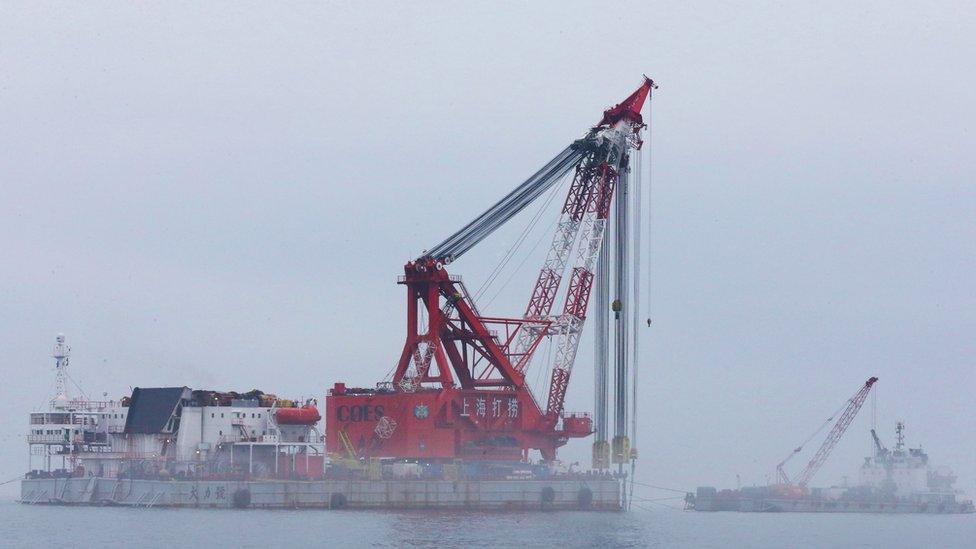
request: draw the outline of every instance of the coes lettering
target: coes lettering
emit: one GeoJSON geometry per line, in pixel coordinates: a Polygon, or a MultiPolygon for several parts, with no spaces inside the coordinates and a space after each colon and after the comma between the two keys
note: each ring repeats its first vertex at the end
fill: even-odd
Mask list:
{"type": "Polygon", "coordinates": [[[384,407],[381,405],[372,406],[368,405],[348,406],[342,405],[336,408],[336,420],[342,422],[349,422],[374,421],[384,416],[384,407]]]}

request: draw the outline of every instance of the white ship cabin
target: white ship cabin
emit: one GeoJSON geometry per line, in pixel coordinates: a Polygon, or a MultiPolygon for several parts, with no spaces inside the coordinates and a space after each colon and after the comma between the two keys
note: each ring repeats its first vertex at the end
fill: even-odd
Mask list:
{"type": "Polygon", "coordinates": [[[875,453],[873,457],[866,457],[860,472],[860,480],[862,485],[870,486],[878,491],[891,493],[899,497],[911,497],[926,494],[937,494],[954,493],[952,486],[956,479],[952,472],[945,468],[932,469],[929,464],[929,456],[920,448],[910,448],[905,444],[903,423],[899,422],[896,427],[896,446],[892,449],[887,449],[872,429],[875,446],[875,453]]]}
{"type": "Polygon", "coordinates": [[[31,412],[27,437],[29,448],[29,470],[36,475],[44,473],[66,475],[69,470],[69,458],[73,452],[97,453],[110,450],[110,433],[121,433],[124,429],[128,408],[116,400],[96,401],[60,398],[56,398],[47,412],[31,412]]]}
{"type": "Polygon", "coordinates": [[[135,388],[131,396],[116,402],[88,403],[88,407],[77,410],[58,409],[31,415],[31,429],[28,438],[32,455],[45,455],[43,470],[34,469],[33,460],[30,475],[125,477],[134,478],[298,478],[321,477],[324,467],[323,438],[317,426],[321,418],[311,398],[302,405],[257,391],[242,394],[230,392],[196,391],[186,387],[135,388]]]}

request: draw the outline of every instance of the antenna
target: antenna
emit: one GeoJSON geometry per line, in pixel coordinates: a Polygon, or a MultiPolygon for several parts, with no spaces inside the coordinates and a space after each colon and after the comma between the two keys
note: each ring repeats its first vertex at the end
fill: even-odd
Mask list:
{"type": "Polygon", "coordinates": [[[66,404],[68,400],[66,378],[67,380],[67,370],[70,359],[70,347],[65,344],[65,335],[59,333],[56,338],[56,343],[53,349],[53,357],[56,362],[55,366],[56,378],[56,394],[52,404],[54,406],[66,404]]]}

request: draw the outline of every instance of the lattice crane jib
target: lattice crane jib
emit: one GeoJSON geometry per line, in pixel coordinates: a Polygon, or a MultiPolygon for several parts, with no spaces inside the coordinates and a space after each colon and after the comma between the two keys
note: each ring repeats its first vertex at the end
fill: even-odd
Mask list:
{"type": "Polygon", "coordinates": [[[459,385],[462,391],[485,389],[526,393],[532,428],[553,431],[560,418],[584,323],[595,271],[613,201],[622,173],[628,170],[629,151],[641,148],[640,130],[644,127],[640,112],[655,83],[646,77],[641,86],[621,103],[605,111],[599,123],[488,210],[418,258],[407,263],[399,282],[407,288],[407,337],[393,377],[393,387],[396,392],[412,393],[434,385],[445,389],[459,385]],[[509,318],[483,316],[459,277],[449,275],[446,267],[571,173],[572,180],[547,254],[522,317],[509,318]],[[545,410],[539,407],[525,382],[525,371],[544,336],[552,335],[555,355],[545,410]],[[560,313],[553,313],[561,290],[564,296],[560,313]]]}
{"type": "Polygon", "coordinates": [[[802,471],[792,481],[785,471],[784,465],[793,457],[802,451],[805,443],[794,449],[791,454],[777,465],[777,477],[780,484],[789,485],[794,484],[802,487],[806,487],[826,461],[862,407],[873,386],[877,381],[878,377],[870,377],[848,401],[824,441],[802,471]]]}

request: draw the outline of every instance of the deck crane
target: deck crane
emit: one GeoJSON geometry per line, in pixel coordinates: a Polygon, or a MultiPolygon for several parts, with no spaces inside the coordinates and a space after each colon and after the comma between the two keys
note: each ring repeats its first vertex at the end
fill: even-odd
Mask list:
{"type": "Polygon", "coordinates": [[[890,454],[890,450],[887,449],[882,442],[877,434],[875,429],[873,427],[870,431],[875,447],[876,451],[876,457],[880,459],[890,454]]]}
{"type": "MultiPolygon", "coordinates": [[[[805,488],[826,461],[836,445],[842,437],[864,403],[872,387],[879,378],[871,376],[846,403],[841,414],[814,456],[796,478],[792,480],[783,469],[787,462],[803,450],[804,445],[816,435],[815,433],[794,450],[783,460],[777,466],[777,475],[780,484],[786,486],[795,486],[805,488]]],[[[833,419],[836,415],[826,421],[828,422],[833,419]]]]}
{"type": "Polygon", "coordinates": [[[592,432],[592,421],[588,414],[565,414],[565,398],[587,312],[587,307],[616,189],[629,170],[630,152],[641,147],[642,107],[656,84],[646,76],[640,87],[616,106],[605,110],[599,122],[502,199],[446,239],[406,263],[398,282],[407,289],[407,337],[391,380],[368,389],[347,388],[343,383],[335,384],[327,399],[328,428],[326,443],[329,451],[343,451],[339,432],[350,440],[359,456],[440,459],[525,459],[532,448],[540,451],[545,460],[555,460],[556,450],[572,437],[586,437],[592,432]],[[449,274],[446,268],[564,178],[572,177],[548,252],[523,313],[515,318],[482,315],[460,277],[449,274]],[[555,353],[545,406],[539,404],[526,382],[526,371],[542,339],[549,336],[555,353]],[[561,288],[565,290],[561,308],[554,311],[561,288]]]}

